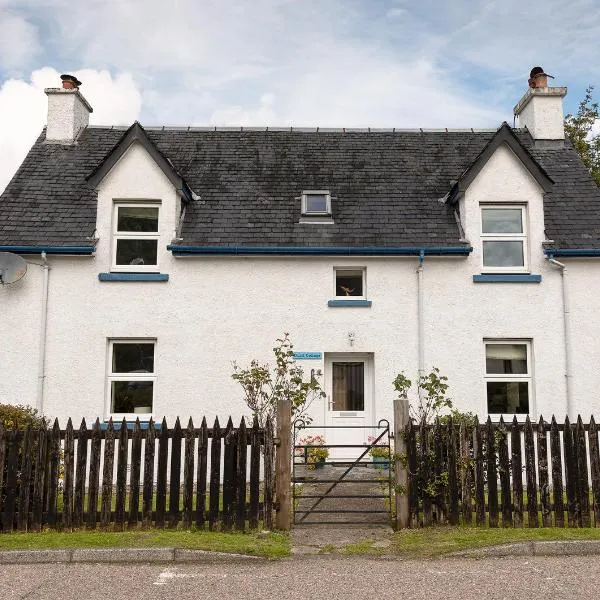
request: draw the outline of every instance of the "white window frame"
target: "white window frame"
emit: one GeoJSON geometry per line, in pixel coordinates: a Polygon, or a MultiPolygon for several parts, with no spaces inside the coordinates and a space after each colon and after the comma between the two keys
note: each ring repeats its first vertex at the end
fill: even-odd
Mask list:
{"type": "Polygon", "coordinates": [[[159,272],[159,248],[160,226],[161,205],[160,201],[143,201],[137,202],[129,200],[128,201],[114,200],[113,204],[112,247],[111,271],[122,272],[159,272]],[[157,259],[155,265],[117,265],[116,259],[117,255],[117,244],[120,239],[156,240],[157,248],[157,259]],[[158,208],[158,221],[157,232],[120,232],[117,230],[118,224],[118,211],[120,207],[125,208],[158,208]]]}
{"type": "Polygon", "coordinates": [[[480,203],[480,215],[481,257],[482,271],[488,273],[522,273],[529,272],[529,266],[528,229],[527,208],[527,204],[512,204],[480,203]],[[484,265],[484,242],[493,242],[496,241],[519,241],[523,243],[523,266],[503,267],[493,267],[484,265]],[[483,233],[483,209],[521,209],[522,233],[483,233]]]}
{"type": "Polygon", "coordinates": [[[142,421],[148,421],[155,413],[155,405],[156,399],[155,395],[157,375],[157,338],[108,338],[107,365],[106,390],[106,412],[107,418],[112,417],[114,421],[120,421],[124,418],[131,420],[131,418],[138,418],[142,421]],[[152,411],[149,413],[121,413],[112,411],[112,381],[153,381],[152,411]],[[153,363],[154,369],[152,373],[113,373],[112,369],[114,344],[141,344],[153,344],[154,348],[154,352],[153,363]]]}
{"type": "Polygon", "coordinates": [[[367,300],[367,286],[366,267],[362,266],[335,266],[333,270],[333,297],[337,300],[367,300]],[[337,289],[337,271],[362,271],[362,295],[358,296],[348,296],[344,295],[342,296],[336,295],[337,289]]]}
{"type": "Polygon", "coordinates": [[[531,420],[534,416],[534,386],[532,342],[530,338],[521,339],[517,338],[504,339],[503,337],[498,339],[484,339],[484,351],[485,413],[493,418],[493,420],[499,420],[501,415],[505,421],[512,421],[516,415],[518,421],[524,421],[529,414],[531,420]],[[528,387],[529,413],[488,413],[487,383],[489,382],[528,382],[528,387]],[[506,345],[526,345],[527,369],[527,374],[487,374],[487,345],[506,345]]]}
{"type": "Polygon", "coordinates": [[[304,190],[302,194],[302,199],[301,214],[304,216],[331,216],[331,195],[329,190],[304,190]],[[324,195],[326,198],[326,211],[307,211],[307,195],[324,195]]]}

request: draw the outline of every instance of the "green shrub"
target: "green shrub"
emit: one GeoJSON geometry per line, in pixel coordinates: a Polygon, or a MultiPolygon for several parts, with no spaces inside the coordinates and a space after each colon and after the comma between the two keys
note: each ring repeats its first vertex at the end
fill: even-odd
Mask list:
{"type": "Polygon", "coordinates": [[[41,427],[43,417],[39,415],[37,409],[33,408],[29,406],[19,405],[0,404],[0,421],[6,430],[11,430],[15,428],[23,431],[29,424],[35,429],[41,427]]]}

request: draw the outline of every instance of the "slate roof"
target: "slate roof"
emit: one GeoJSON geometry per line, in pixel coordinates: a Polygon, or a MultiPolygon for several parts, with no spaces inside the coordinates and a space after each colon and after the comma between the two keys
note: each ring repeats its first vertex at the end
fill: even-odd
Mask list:
{"type": "MultiPolygon", "coordinates": [[[[440,202],[493,138],[495,131],[294,131],[148,129],[147,135],[201,200],[188,203],[180,245],[203,246],[440,246],[458,246],[462,243],[451,205],[440,202]],[[333,225],[300,224],[300,194],[307,189],[330,189],[332,196],[333,225]]],[[[0,199],[0,245],[91,245],[96,220],[96,193],[86,179],[118,143],[125,131],[117,128],[88,127],[75,145],[45,143],[43,131],[0,199]]],[[[600,192],[569,143],[562,149],[535,149],[528,132],[516,131],[517,138],[555,184],[544,200],[547,236],[561,248],[600,248],[600,192]]]]}

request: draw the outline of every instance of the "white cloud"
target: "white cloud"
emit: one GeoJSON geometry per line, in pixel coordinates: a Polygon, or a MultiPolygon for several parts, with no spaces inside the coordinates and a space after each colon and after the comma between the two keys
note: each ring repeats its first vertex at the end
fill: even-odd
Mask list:
{"type": "MultiPolygon", "coordinates": [[[[47,112],[47,99],[43,90],[47,87],[59,87],[60,83],[59,72],[47,66],[31,73],[30,81],[9,78],[0,89],[0,177],[0,194],[24,158],[45,124],[47,112]]],[[[130,74],[125,73],[112,77],[108,71],[99,71],[91,69],[82,69],[74,73],[83,83],[82,92],[95,110],[90,117],[91,124],[129,124],[138,118],[141,108],[141,95],[134,80],[130,74]]]]}
{"type": "Polygon", "coordinates": [[[0,69],[17,69],[27,65],[30,60],[40,51],[40,45],[38,39],[38,33],[36,27],[29,22],[23,17],[15,12],[7,10],[0,10],[0,69]]]}

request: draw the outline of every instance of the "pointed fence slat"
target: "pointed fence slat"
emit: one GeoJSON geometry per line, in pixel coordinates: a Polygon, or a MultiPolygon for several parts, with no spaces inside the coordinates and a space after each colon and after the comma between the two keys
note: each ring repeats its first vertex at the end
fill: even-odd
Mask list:
{"type": "Polygon", "coordinates": [[[461,509],[464,524],[472,524],[472,501],[471,497],[472,477],[472,468],[470,456],[469,441],[469,435],[468,428],[463,419],[459,428],[460,450],[460,463],[462,504],[461,509]]]}
{"type": "Polygon", "coordinates": [[[576,527],[578,522],[578,515],[579,509],[577,501],[576,483],[577,481],[577,464],[574,445],[573,433],[569,419],[567,415],[565,422],[563,433],[563,442],[566,484],[567,507],[568,519],[568,527],[576,527]]]}
{"type": "Polygon", "coordinates": [[[224,454],[223,477],[223,530],[228,531],[232,530],[233,520],[233,507],[235,484],[235,437],[233,424],[230,416],[226,427],[224,439],[224,454]]]}
{"type": "Polygon", "coordinates": [[[142,435],[139,418],[136,419],[132,433],[131,452],[131,462],[129,492],[129,510],[128,527],[131,528],[137,527],[139,519],[140,509],[140,483],[141,461],[142,435]]]}
{"type": "Polygon", "coordinates": [[[594,516],[594,527],[600,527],[600,457],[598,439],[598,431],[593,415],[590,420],[588,432],[588,437],[590,457],[590,466],[592,485],[592,501],[594,516]]]}
{"type": "Polygon", "coordinates": [[[67,424],[64,439],[64,468],[63,491],[63,513],[62,518],[63,528],[68,531],[72,529],[73,523],[73,506],[75,455],[74,435],[72,421],[69,417],[67,424]]]}
{"type": "Polygon", "coordinates": [[[73,514],[73,527],[78,528],[83,525],[86,478],[88,439],[88,432],[85,419],[83,418],[78,432],[77,447],[77,454],[75,472],[75,484],[73,514]]]}
{"type": "MultiPolygon", "coordinates": [[[[42,423],[37,435],[37,451],[33,484],[32,515],[32,531],[41,531],[44,504],[44,479],[46,462],[47,444],[47,435],[46,423],[42,419],[42,423]]],[[[2,426],[0,423],[0,489],[2,489],[2,477],[4,469],[4,463],[2,455],[2,426]]],[[[2,511],[2,494],[0,494],[0,515],[2,511]]]]}
{"type": "Polygon", "coordinates": [[[524,511],[523,492],[523,471],[521,441],[521,429],[516,417],[514,416],[511,427],[511,460],[512,482],[513,520],[514,527],[520,528],[523,527],[523,515],[524,511]]]}
{"type": "Polygon", "coordinates": [[[155,443],[156,431],[152,417],[149,422],[145,441],[144,452],[144,465],[143,488],[142,511],[142,527],[149,528],[152,523],[153,500],[154,490],[154,475],[155,453],[155,443]]]}
{"type": "Polygon", "coordinates": [[[60,427],[57,419],[55,419],[53,427],[49,432],[49,448],[48,455],[49,461],[47,491],[47,525],[52,528],[56,526],[57,514],[57,506],[58,486],[60,459],[60,427]]]}
{"type": "Polygon", "coordinates": [[[246,473],[248,450],[248,437],[246,433],[246,422],[243,417],[237,432],[237,463],[236,492],[235,497],[236,501],[235,520],[235,526],[238,531],[244,531],[246,524],[246,473]]]}
{"type": "Polygon", "coordinates": [[[524,435],[526,476],[527,498],[528,526],[534,528],[539,526],[538,515],[537,490],[536,473],[535,445],[532,425],[528,415],[525,424],[525,437],[524,435]]]}
{"type": "Polygon", "coordinates": [[[221,463],[221,432],[218,419],[216,417],[213,428],[213,434],[211,442],[211,458],[210,481],[209,516],[209,529],[213,531],[219,518],[219,507],[221,463]]]}
{"type": "Polygon", "coordinates": [[[32,445],[33,431],[31,425],[28,425],[25,430],[23,439],[22,452],[22,462],[20,474],[19,491],[18,524],[18,529],[23,532],[27,532],[28,526],[29,505],[31,485],[32,469],[32,445]]]}
{"type": "Polygon", "coordinates": [[[156,497],[156,514],[155,523],[156,527],[164,527],[165,523],[166,506],[168,454],[168,435],[166,418],[163,418],[158,436],[158,455],[157,474],[156,497]]]}
{"type": "Polygon", "coordinates": [[[16,508],[18,472],[19,468],[18,460],[19,454],[19,448],[21,441],[21,434],[16,428],[8,435],[9,443],[7,455],[6,480],[6,492],[4,501],[3,512],[2,527],[4,532],[11,533],[14,528],[15,512],[16,508]]]}
{"type": "Polygon", "coordinates": [[[486,465],[488,489],[488,501],[489,523],[489,527],[498,527],[499,522],[498,517],[498,500],[497,477],[495,439],[495,431],[489,416],[486,425],[486,465]]]}
{"type": "Polygon", "coordinates": [[[448,450],[448,485],[449,507],[449,521],[451,525],[457,525],[459,522],[459,502],[458,491],[457,468],[457,457],[458,453],[456,429],[451,416],[448,420],[447,430],[448,450]]]}
{"type": "Polygon", "coordinates": [[[512,505],[510,479],[510,469],[508,445],[508,439],[507,430],[504,421],[501,417],[497,435],[498,441],[498,457],[499,473],[501,492],[501,501],[502,523],[504,527],[512,526],[513,522],[512,511],[512,505]]]}
{"type": "Polygon", "coordinates": [[[100,474],[101,450],[101,428],[99,419],[96,420],[92,429],[90,455],[90,464],[88,496],[88,507],[87,524],[88,528],[94,529],[97,524],[98,497],[100,486],[99,480],[100,474]]]}
{"type": "Polygon", "coordinates": [[[198,438],[198,457],[197,466],[196,489],[196,510],[195,515],[196,527],[203,529],[206,521],[206,502],[207,480],[208,433],[206,419],[207,418],[203,417],[198,438]]]}
{"type": "Polygon", "coordinates": [[[448,517],[447,498],[448,492],[447,483],[447,477],[443,478],[442,473],[448,473],[447,450],[447,429],[440,424],[439,419],[436,419],[434,430],[435,466],[434,464],[436,495],[435,503],[438,509],[438,523],[442,524],[446,522],[448,517]]]}
{"type": "Polygon", "coordinates": [[[557,527],[564,527],[564,508],[563,495],[564,491],[562,469],[562,457],[559,428],[554,415],[551,420],[550,433],[551,467],[552,475],[553,502],[555,525],[557,527]]]}
{"type": "Polygon", "coordinates": [[[181,466],[181,457],[182,439],[183,435],[179,418],[177,417],[172,434],[170,479],[169,502],[169,527],[176,528],[180,518],[180,506],[181,466]]]}
{"type": "Polygon", "coordinates": [[[484,459],[482,435],[482,430],[476,417],[473,433],[473,444],[475,475],[475,500],[476,526],[482,526],[486,524],[485,496],[484,479],[484,459]]]}
{"type": "Polygon", "coordinates": [[[419,492],[418,483],[417,460],[417,430],[410,418],[406,427],[406,441],[408,469],[408,483],[409,511],[410,515],[409,522],[411,527],[418,527],[419,521],[419,492]]]}
{"type": "MultiPolygon", "coordinates": [[[[0,490],[4,490],[4,468],[6,460],[7,444],[7,434],[5,428],[0,420],[0,490]]],[[[0,493],[0,530],[2,527],[3,500],[3,493],[0,493]]]]}
{"type": "Polygon", "coordinates": [[[419,436],[421,449],[419,459],[420,465],[419,488],[419,492],[422,497],[423,509],[423,524],[427,526],[431,525],[433,521],[433,516],[431,500],[429,495],[426,491],[430,478],[429,466],[430,460],[429,454],[430,450],[430,441],[429,436],[430,430],[424,420],[420,424],[419,436]]]}
{"type": "Polygon", "coordinates": [[[274,483],[274,443],[273,424],[270,417],[267,417],[265,426],[264,449],[264,513],[263,517],[264,525],[267,530],[272,530],[273,526],[273,505],[274,483]]]}
{"type": "Polygon", "coordinates": [[[250,469],[250,515],[249,513],[250,528],[254,529],[258,528],[259,516],[259,506],[260,484],[259,478],[260,468],[260,460],[261,450],[259,425],[257,417],[254,417],[252,429],[250,435],[251,442],[250,469]]]}
{"type": "Polygon", "coordinates": [[[546,426],[542,416],[540,416],[537,432],[538,477],[542,518],[542,527],[552,527],[552,514],[550,496],[548,466],[548,456],[547,443],[546,426]]]}
{"type": "Polygon", "coordinates": [[[115,530],[120,531],[124,530],[125,514],[127,467],[128,459],[128,429],[126,421],[124,417],[121,423],[118,437],[117,458],[116,500],[115,501],[115,530]]]}
{"type": "Polygon", "coordinates": [[[115,432],[113,422],[111,417],[105,433],[104,458],[102,484],[101,519],[101,526],[104,528],[108,527],[112,519],[112,505],[114,466],[115,432]]]}
{"type": "Polygon", "coordinates": [[[184,475],[183,504],[183,511],[182,524],[185,529],[191,528],[193,517],[194,465],[195,443],[193,422],[191,416],[190,418],[185,433],[184,475]]]}
{"type": "Polygon", "coordinates": [[[586,442],[586,434],[581,416],[578,416],[576,428],[576,432],[578,451],[578,488],[580,508],[580,526],[587,528],[591,527],[591,521],[589,495],[588,464],[586,442]]]}

